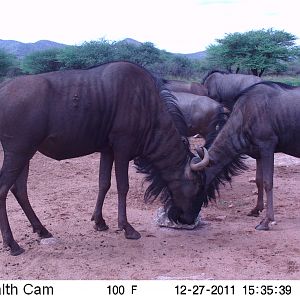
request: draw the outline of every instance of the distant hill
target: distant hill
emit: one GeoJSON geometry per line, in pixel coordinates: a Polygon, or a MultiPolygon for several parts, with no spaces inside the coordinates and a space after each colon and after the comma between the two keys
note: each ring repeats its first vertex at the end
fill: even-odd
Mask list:
{"type": "MultiPolygon", "coordinates": [[[[181,56],[184,56],[190,59],[193,59],[200,60],[206,57],[206,51],[198,51],[200,52],[192,53],[188,54],[174,53],[173,54],[181,56]]],[[[122,42],[135,45],[136,46],[138,46],[142,44],[142,43],[138,41],[131,38],[127,38],[123,40],[122,41],[122,42]]]]}
{"type": "MultiPolygon", "coordinates": [[[[34,43],[24,43],[13,40],[0,40],[0,50],[1,48],[14,55],[18,58],[22,58],[31,53],[35,51],[41,51],[46,50],[52,48],[62,48],[67,46],[67,45],[46,40],[41,40],[34,43]]],[[[205,51],[201,51],[195,53],[187,54],[173,53],[173,54],[187,57],[191,59],[197,59],[201,60],[205,57],[206,53],[205,51]]],[[[122,42],[132,44],[139,47],[142,43],[131,38],[127,38],[121,41],[122,42]]]]}
{"type": "Polygon", "coordinates": [[[199,52],[187,54],[184,54],[176,53],[176,55],[184,56],[190,59],[200,60],[205,58],[206,54],[206,51],[199,51],[199,52]]]}
{"type": "Polygon", "coordinates": [[[132,44],[136,46],[140,46],[142,43],[138,41],[131,38],[127,38],[121,41],[123,43],[132,44]]]}
{"type": "Polygon", "coordinates": [[[0,48],[1,48],[14,55],[18,58],[22,58],[27,55],[35,51],[41,51],[46,50],[50,48],[62,48],[68,45],[66,45],[46,40],[41,40],[34,43],[24,43],[12,40],[1,40],[0,38],[0,48]]]}

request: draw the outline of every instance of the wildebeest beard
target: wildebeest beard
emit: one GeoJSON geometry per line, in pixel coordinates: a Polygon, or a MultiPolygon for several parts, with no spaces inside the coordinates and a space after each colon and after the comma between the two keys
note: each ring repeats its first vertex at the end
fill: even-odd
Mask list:
{"type": "MultiPolygon", "coordinates": [[[[137,172],[146,174],[145,181],[151,182],[150,183],[144,194],[144,201],[148,203],[153,201],[159,197],[161,202],[164,204],[164,208],[168,215],[169,219],[177,223],[188,224],[185,220],[181,218],[183,211],[179,208],[174,205],[173,196],[171,192],[168,188],[167,183],[162,179],[161,174],[154,166],[150,161],[145,158],[140,157],[134,160],[137,172]]],[[[202,172],[194,172],[195,182],[197,182],[199,189],[196,195],[190,210],[189,209],[189,214],[193,216],[193,220],[196,219],[203,205],[207,207],[208,201],[208,197],[205,191],[205,172],[201,171],[202,172]]],[[[190,158],[195,157],[189,150],[190,158]]]]}

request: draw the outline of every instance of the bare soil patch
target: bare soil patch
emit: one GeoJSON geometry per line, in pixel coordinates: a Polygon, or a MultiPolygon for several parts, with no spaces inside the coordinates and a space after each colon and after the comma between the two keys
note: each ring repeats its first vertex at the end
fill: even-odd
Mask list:
{"type": "MultiPolygon", "coordinates": [[[[99,154],[58,162],[45,157],[37,153],[31,162],[29,182],[29,195],[34,209],[42,222],[56,239],[55,243],[41,244],[36,234],[32,233],[29,223],[13,196],[9,193],[8,202],[8,213],[11,226],[16,239],[27,252],[14,258],[2,248],[2,240],[0,244],[0,279],[183,279],[300,279],[300,204],[299,200],[300,180],[300,159],[276,153],[274,184],[274,202],[276,223],[269,232],[256,231],[255,227],[261,219],[246,216],[256,202],[255,185],[251,180],[255,175],[255,160],[248,159],[249,170],[234,178],[231,188],[229,185],[221,189],[221,197],[202,210],[201,217],[206,224],[194,230],[178,230],[158,227],[154,220],[157,210],[160,206],[159,201],[151,205],[143,204],[143,196],[146,185],[142,186],[143,176],[130,167],[130,190],[128,198],[128,217],[134,227],[142,234],[142,239],[135,241],[125,239],[123,232],[117,231],[117,207],[115,178],[104,205],[104,216],[110,228],[105,232],[96,232],[90,219],[93,211],[97,195],[98,183],[99,154]]],[[[4,152],[0,150],[0,163],[4,152]]]]}

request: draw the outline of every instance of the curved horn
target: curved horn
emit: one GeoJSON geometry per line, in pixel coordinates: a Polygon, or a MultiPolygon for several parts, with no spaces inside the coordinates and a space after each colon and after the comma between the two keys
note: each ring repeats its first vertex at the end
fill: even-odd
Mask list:
{"type": "Polygon", "coordinates": [[[202,147],[200,150],[200,148],[196,148],[196,151],[199,156],[192,159],[190,163],[190,166],[193,171],[199,171],[205,168],[209,163],[209,156],[208,152],[206,148],[202,147]],[[199,161],[200,155],[201,157],[203,152],[203,159],[199,161]]]}

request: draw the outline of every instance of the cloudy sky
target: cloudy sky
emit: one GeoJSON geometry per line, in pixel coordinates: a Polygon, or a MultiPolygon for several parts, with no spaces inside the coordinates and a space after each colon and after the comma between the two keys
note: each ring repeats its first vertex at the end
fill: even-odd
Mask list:
{"type": "Polygon", "coordinates": [[[224,37],[226,33],[241,32],[252,30],[272,28],[278,30],[284,30],[295,35],[300,38],[299,6],[297,0],[0,0],[0,39],[7,40],[17,40],[23,42],[35,42],[39,40],[50,40],[67,44],[80,44],[85,41],[96,40],[103,38],[112,41],[116,41],[131,37],[141,42],[151,41],[156,47],[172,52],[183,53],[191,53],[204,50],[210,44],[215,43],[216,39],[224,37]]]}

